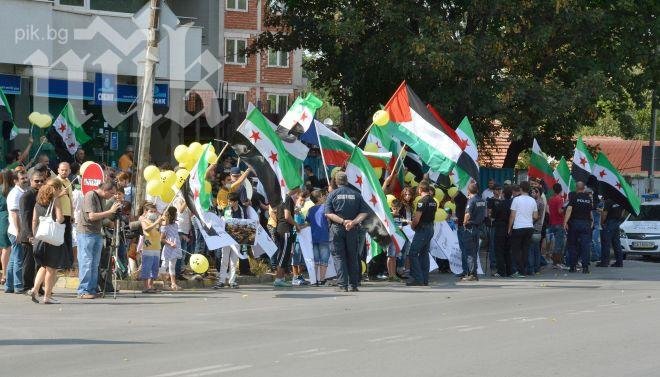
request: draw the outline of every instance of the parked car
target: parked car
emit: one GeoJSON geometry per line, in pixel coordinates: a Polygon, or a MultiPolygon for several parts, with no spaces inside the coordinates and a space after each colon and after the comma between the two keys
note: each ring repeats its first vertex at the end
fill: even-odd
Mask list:
{"type": "Polygon", "coordinates": [[[624,257],[629,254],[648,256],[660,256],[660,199],[654,199],[642,203],[639,215],[630,214],[620,227],[620,238],[624,257]]]}

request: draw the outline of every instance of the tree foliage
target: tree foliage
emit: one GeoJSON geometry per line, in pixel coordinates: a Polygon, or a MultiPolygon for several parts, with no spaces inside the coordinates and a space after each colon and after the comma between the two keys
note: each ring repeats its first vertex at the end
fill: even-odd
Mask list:
{"type": "Polygon", "coordinates": [[[535,136],[547,151],[557,155],[568,154],[572,146],[571,138],[582,125],[593,126],[604,111],[598,104],[600,99],[610,102],[608,110],[616,117],[630,109],[644,107],[644,94],[658,83],[657,35],[659,2],[652,0],[577,1],[573,0],[470,1],[386,0],[365,1],[357,0],[288,0],[275,2],[265,19],[268,27],[254,42],[250,51],[271,48],[281,50],[305,49],[315,56],[304,63],[304,68],[315,73],[312,80],[314,87],[324,88],[346,115],[345,132],[357,135],[365,129],[373,112],[388,99],[400,82],[405,79],[421,97],[430,103],[454,125],[465,115],[469,117],[479,140],[490,142],[500,126],[511,130],[512,140],[505,162],[505,167],[513,167],[521,151],[530,147],[535,136]],[[501,126],[492,124],[494,119],[501,120],[501,126]]]}

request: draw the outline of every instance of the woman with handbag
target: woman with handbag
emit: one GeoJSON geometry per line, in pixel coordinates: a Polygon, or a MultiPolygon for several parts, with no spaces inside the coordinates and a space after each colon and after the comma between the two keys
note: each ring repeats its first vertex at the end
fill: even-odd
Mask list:
{"type": "Polygon", "coordinates": [[[57,278],[57,268],[62,265],[66,258],[64,251],[64,240],[65,220],[60,205],[59,198],[67,194],[60,180],[56,179],[51,179],[39,189],[33,214],[32,224],[35,231],[34,246],[34,257],[40,268],[37,272],[32,295],[32,301],[39,304],[38,293],[43,283],[45,292],[42,303],[47,304],[56,304],[60,302],[52,298],[52,290],[57,278]]]}

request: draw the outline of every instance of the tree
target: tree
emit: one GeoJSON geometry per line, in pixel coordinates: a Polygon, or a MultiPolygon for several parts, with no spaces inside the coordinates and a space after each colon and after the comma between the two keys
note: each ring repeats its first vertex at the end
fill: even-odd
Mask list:
{"type": "Polygon", "coordinates": [[[291,0],[275,2],[265,19],[269,28],[257,37],[251,48],[252,52],[269,48],[284,50],[304,49],[313,53],[315,57],[304,63],[304,68],[315,73],[313,86],[325,88],[344,113],[349,123],[342,126],[348,134],[359,135],[368,125],[371,114],[387,99],[404,78],[422,98],[430,102],[454,125],[465,115],[469,117],[479,140],[491,142],[499,127],[505,127],[511,131],[512,140],[503,166],[513,167],[521,151],[530,147],[534,137],[555,155],[570,154],[573,135],[580,126],[593,126],[603,111],[597,101],[604,99],[612,103],[610,111],[617,116],[633,105],[639,109],[644,104],[643,93],[657,84],[660,72],[656,56],[658,3],[652,0],[578,1],[561,0],[505,2],[501,1],[343,0],[310,0],[303,2],[291,0]],[[500,119],[502,126],[493,125],[493,119],[500,119]]]}

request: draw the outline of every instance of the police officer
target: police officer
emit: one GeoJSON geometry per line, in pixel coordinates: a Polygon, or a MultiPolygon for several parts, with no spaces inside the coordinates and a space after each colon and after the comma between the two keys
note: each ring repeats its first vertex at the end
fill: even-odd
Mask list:
{"type": "Polygon", "coordinates": [[[477,256],[479,249],[479,238],[483,227],[487,212],[486,203],[479,194],[477,184],[473,182],[468,185],[468,200],[466,206],[466,211],[464,216],[462,237],[463,239],[463,246],[462,253],[466,255],[468,269],[461,281],[478,281],[477,272],[477,256]]]}
{"type": "Polygon", "coordinates": [[[619,228],[625,217],[624,207],[609,198],[606,198],[601,216],[601,223],[602,227],[601,236],[601,261],[595,266],[600,267],[608,267],[610,259],[610,246],[614,248],[614,251],[616,260],[610,267],[623,267],[623,258],[619,234],[619,228]]]}
{"type": "Polygon", "coordinates": [[[329,238],[330,242],[330,249],[334,259],[338,277],[338,289],[342,291],[348,291],[348,284],[353,292],[357,292],[360,272],[359,254],[363,246],[360,244],[361,222],[368,216],[368,208],[360,193],[348,186],[348,180],[345,172],[337,172],[334,179],[338,188],[332,191],[326,199],[325,214],[330,222],[329,238]]]}
{"type": "Polygon", "coordinates": [[[430,242],[434,233],[434,221],[437,208],[437,204],[432,195],[430,186],[427,181],[421,181],[418,186],[418,193],[421,197],[418,203],[410,226],[416,231],[411,243],[409,256],[411,261],[410,280],[405,284],[408,286],[417,286],[428,285],[429,259],[430,242]]]}
{"type": "Polygon", "coordinates": [[[567,206],[564,219],[564,227],[567,232],[567,244],[569,272],[576,272],[577,259],[577,255],[580,255],[583,273],[589,273],[590,254],[592,239],[592,232],[593,222],[592,211],[594,208],[593,199],[585,190],[585,186],[584,182],[578,181],[576,184],[576,191],[570,193],[568,206],[567,206]]]}

